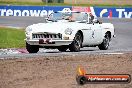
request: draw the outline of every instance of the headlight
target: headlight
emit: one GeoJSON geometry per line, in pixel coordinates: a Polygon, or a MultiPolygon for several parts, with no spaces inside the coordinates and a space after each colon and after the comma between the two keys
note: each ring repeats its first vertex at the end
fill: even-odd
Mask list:
{"type": "Polygon", "coordinates": [[[30,27],[27,27],[25,31],[26,31],[26,35],[29,35],[32,30],[30,27]]]}
{"type": "Polygon", "coordinates": [[[71,35],[73,30],[71,28],[67,28],[65,31],[66,36],[67,35],[71,35]]]}

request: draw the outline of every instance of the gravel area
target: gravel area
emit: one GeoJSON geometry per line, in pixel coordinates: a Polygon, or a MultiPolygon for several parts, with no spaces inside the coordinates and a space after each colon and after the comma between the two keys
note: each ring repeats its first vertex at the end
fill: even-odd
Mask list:
{"type": "Polygon", "coordinates": [[[76,81],[75,79],[76,79],[77,70],[78,66],[80,66],[84,67],[88,75],[89,74],[128,74],[132,75],[132,54],[130,53],[126,54],[118,55],[85,55],[65,56],[53,56],[55,57],[50,56],[29,58],[18,58],[20,59],[15,58],[1,59],[0,62],[0,88],[132,88],[132,83],[126,84],[87,84],[83,86],[79,86],[76,81]]]}

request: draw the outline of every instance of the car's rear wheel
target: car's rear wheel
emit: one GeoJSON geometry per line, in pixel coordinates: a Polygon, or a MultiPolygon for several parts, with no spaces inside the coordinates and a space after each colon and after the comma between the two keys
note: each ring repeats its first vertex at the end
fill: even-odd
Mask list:
{"type": "Polygon", "coordinates": [[[72,52],[79,52],[82,44],[82,37],[80,33],[78,33],[80,32],[76,33],[74,40],[69,46],[69,50],[72,52]]]}
{"type": "Polygon", "coordinates": [[[66,46],[61,46],[57,48],[59,49],[58,50],[62,52],[64,52],[69,48],[66,46]]]}
{"type": "Polygon", "coordinates": [[[39,47],[36,45],[31,45],[26,42],[26,48],[29,53],[37,53],[39,51],[39,47]]]}
{"type": "Polygon", "coordinates": [[[109,47],[110,38],[108,33],[107,33],[104,38],[102,43],[98,46],[100,50],[107,50],[109,47]]]}

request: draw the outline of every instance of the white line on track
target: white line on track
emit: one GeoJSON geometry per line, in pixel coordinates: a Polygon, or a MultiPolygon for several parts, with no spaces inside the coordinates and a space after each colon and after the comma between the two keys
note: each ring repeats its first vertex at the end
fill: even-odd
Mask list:
{"type": "Polygon", "coordinates": [[[19,29],[23,29],[25,28],[21,27],[9,26],[0,25],[0,27],[12,28],[19,29]]]}
{"type": "Polygon", "coordinates": [[[110,55],[121,55],[125,53],[103,53],[101,54],[110,55]]]}

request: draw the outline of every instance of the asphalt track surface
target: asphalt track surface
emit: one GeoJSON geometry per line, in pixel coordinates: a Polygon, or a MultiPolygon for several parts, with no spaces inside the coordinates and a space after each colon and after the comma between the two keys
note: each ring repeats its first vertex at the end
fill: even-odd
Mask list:
{"type": "MultiPolygon", "coordinates": [[[[23,57],[28,57],[45,56],[57,56],[72,55],[89,54],[116,54],[114,53],[120,54],[130,52],[132,52],[132,19],[127,19],[123,18],[123,19],[114,18],[110,19],[106,18],[100,18],[99,20],[103,22],[109,23],[109,22],[114,24],[115,30],[116,38],[113,39],[110,44],[109,50],[99,50],[98,47],[90,47],[82,48],[80,52],[69,52],[69,50],[66,52],[59,52],[59,51],[55,49],[56,50],[48,49],[50,50],[44,49],[40,49],[40,51],[38,53],[34,54],[23,53],[21,54],[14,54],[0,55],[0,58],[11,57],[15,57],[17,58],[25,56],[23,57]]],[[[42,23],[44,22],[44,18],[40,17],[0,17],[0,26],[6,26],[20,28],[18,27],[24,28],[28,26],[29,25],[37,23],[42,23]]]]}

